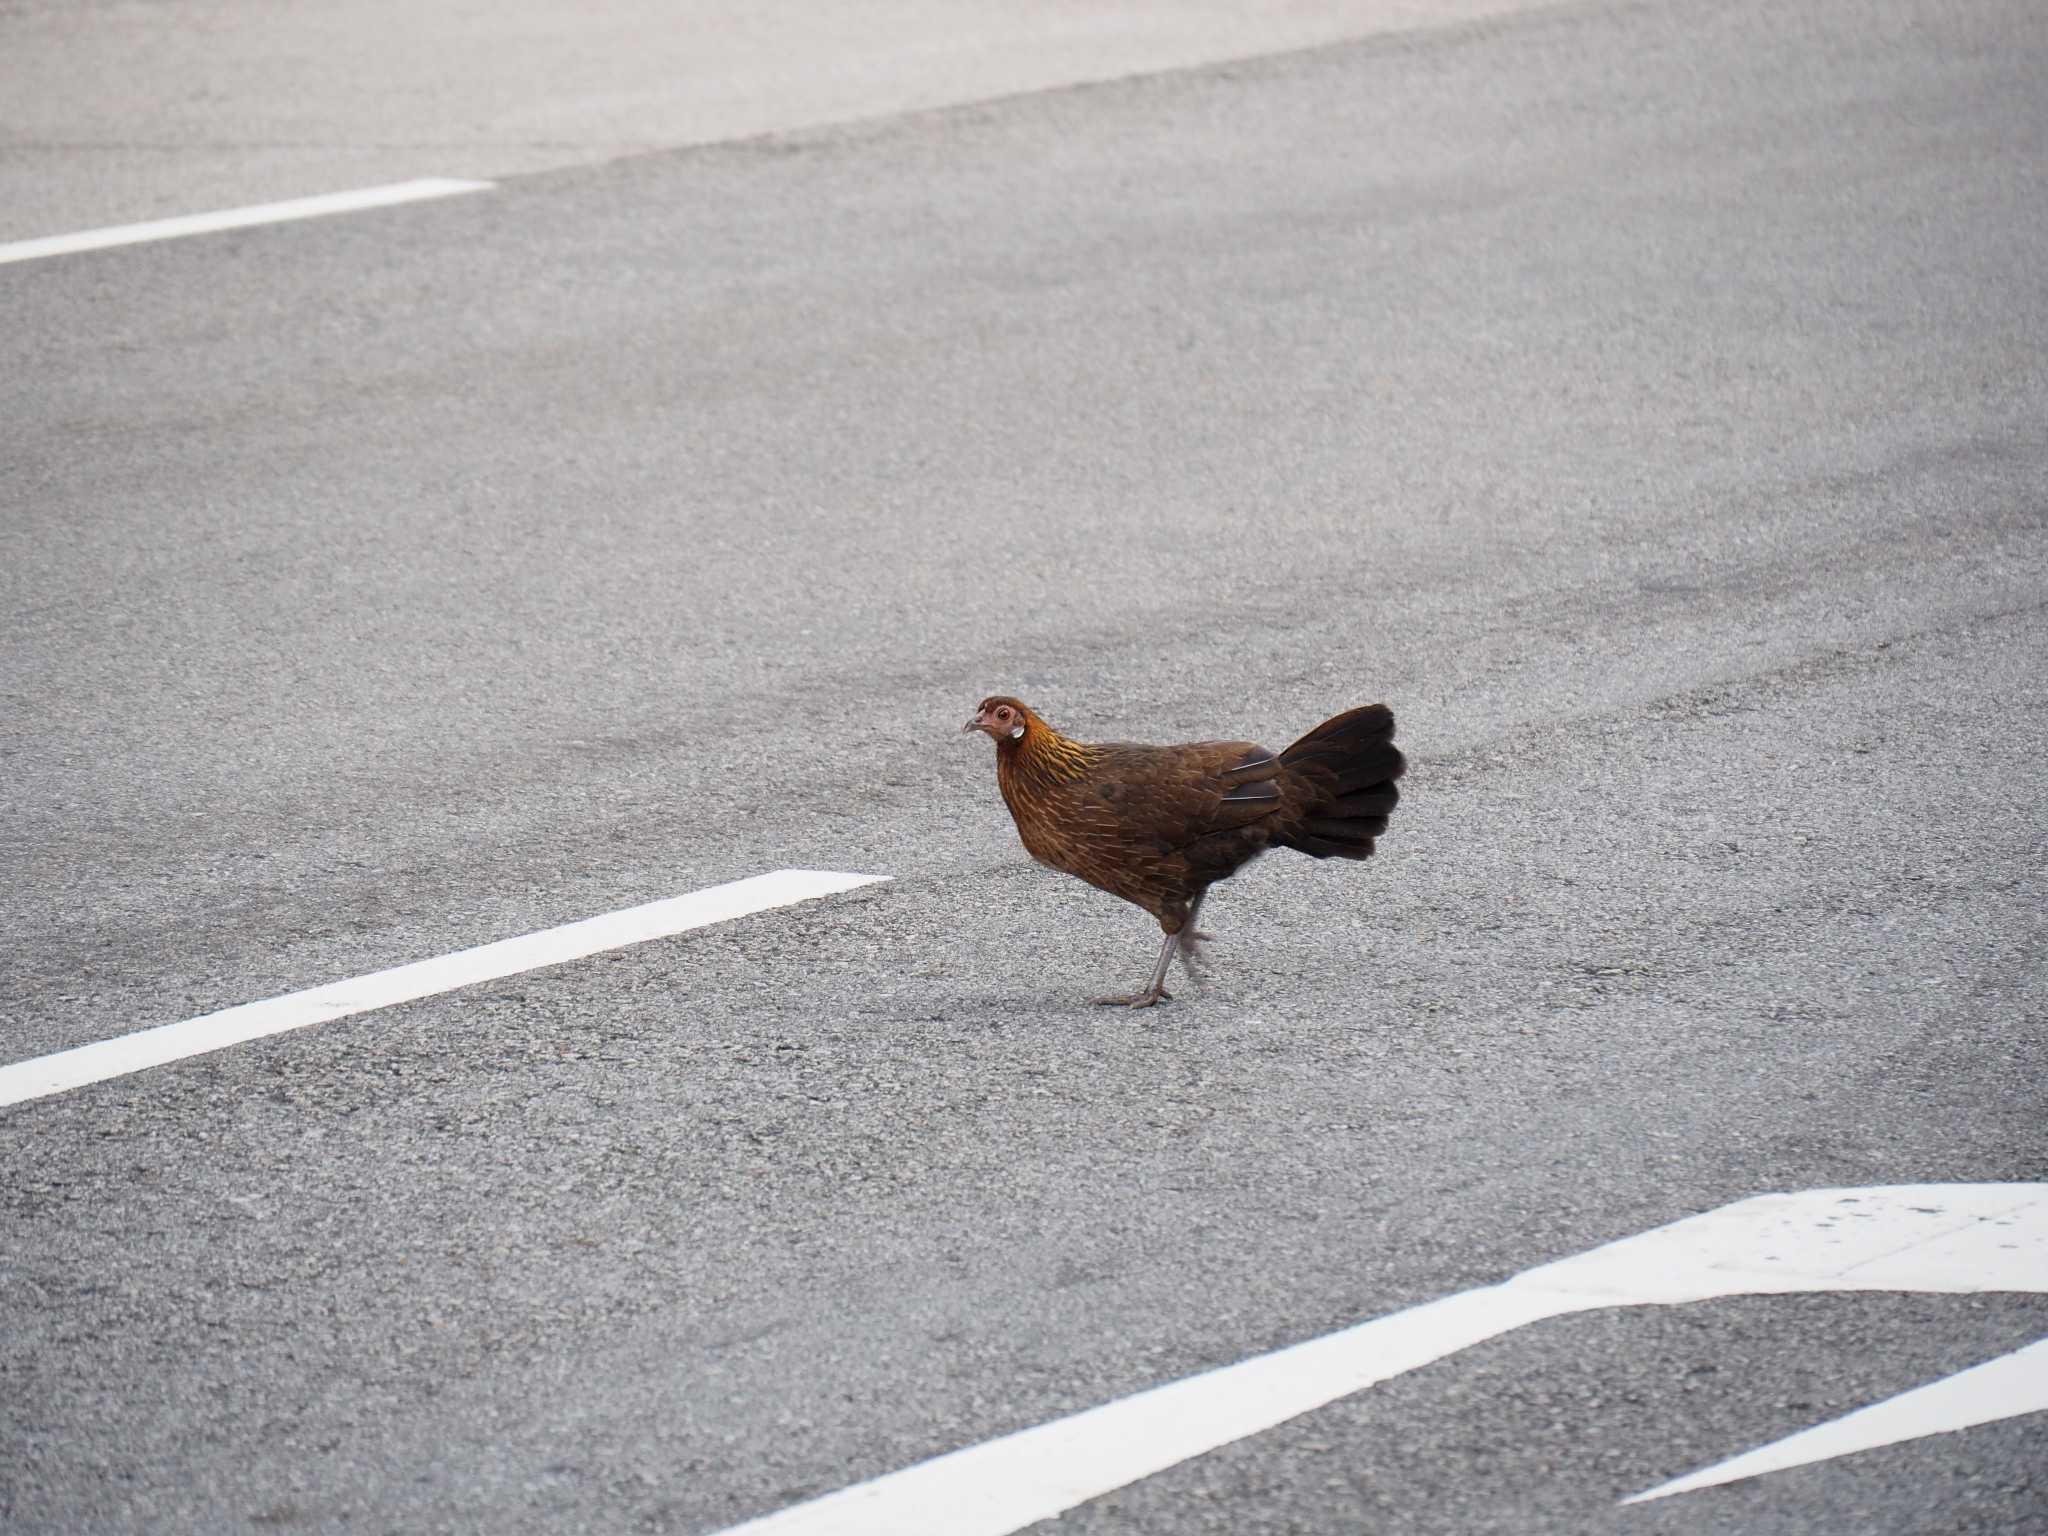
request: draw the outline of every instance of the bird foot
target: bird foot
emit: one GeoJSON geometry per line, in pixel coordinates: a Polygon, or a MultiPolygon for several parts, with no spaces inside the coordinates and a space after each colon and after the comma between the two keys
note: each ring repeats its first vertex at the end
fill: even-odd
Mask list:
{"type": "Polygon", "coordinates": [[[1098,997],[1091,1000],[1096,1006],[1119,1006],[1133,1009],[1149,1007],[1161,1001],[1170,1001],[1173,995],[1162,988],[1130,995],[1113,995],[1098,997]]]}

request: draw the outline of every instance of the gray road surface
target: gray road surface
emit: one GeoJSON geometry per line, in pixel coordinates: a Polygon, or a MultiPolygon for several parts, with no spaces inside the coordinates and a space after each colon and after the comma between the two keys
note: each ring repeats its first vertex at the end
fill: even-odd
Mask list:
{"type": "Polygon", "coordinates": [[[387,0],[151,0],[147,5],[5,0],[0,22],[0,242],[442,174],[486,178],[598,162],[655,150],[841,122],[1539,9],[1558,0],[1176,0],[860,0],[823,6],[803,0],[495,0],[490,4],[402,4],[387,0]]]}
{"type": "MultiPolygon", "coordinates": [[[[933,1454],[1445,1294],[1766,1189],[2048,1177],[2043,761],[2048,752],[2047,30],[2030,4],[1821,3],[1584,5],[839,127],[540,172],[449,202],[0,268],[0,1032],[11,1060],[785,865],[890,873],[890,885],[273,1039],[0,1113],[0,1522],[11,1531],[706,1532],[933,1454]],[[1027,865],[961,719],[1003,688],[1081,736],[1287,738],[1345,704],[1392,701],[1415,766],[1382,856],[1360,868],[1275,856],[1217,892],[1210,989],[1143,1016],[1090,1011],[1081,999],[1140,976],[1156,940],[1142,914],[1027,865]]],[[[1877,1295],[1743,1300],[1542,1323],[1079,1508],[1060,1532],[2037,1533],[2048,1524],[2048,1428],[2040,1414],[1628,1510],[1623,1495],[2048,1334],[2041,1298],[1877,1295]]]]}

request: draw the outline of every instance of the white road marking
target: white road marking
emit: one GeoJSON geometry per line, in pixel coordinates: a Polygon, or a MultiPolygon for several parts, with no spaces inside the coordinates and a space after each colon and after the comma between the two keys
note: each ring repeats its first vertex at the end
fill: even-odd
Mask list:
{"type": "Polygon", "coordinates": [[[110,247],[362,210],[491,189],[494,182],[443,178],[426,178],[349,191],[0,244],[0,264],[110,247]]]}
{"type": "Polygon", "coordinates": [[[883,875],[784,869],[350,979],[239,1006],[0,1067],[0,1107],[26,1101],[267,1036],[565,962],[887,880],[883,875]]]}
{"type": "Polygon", "coordinates": [[[1625,1499],[1623,1504],[1635,1504],[1915,1439],[2048,1410],[2048,1338],[2017,1351],[1909,1391],[1625,1499]]]}
{"type": "Polygon", "coordinates": [[[1005,1536],[1116,1489],[1530,1322],[1586,1310],[1689,1302],[1730,1295],[1869,1290],[1964,1292],[1987,1290],[2048,1292],[2048,1183],[1827,1189],[1756,1197],[1523,1272],[1500,1285],[1468,1291],[945,1455],[728,1529],[722,1536],[1005,1536]]]}

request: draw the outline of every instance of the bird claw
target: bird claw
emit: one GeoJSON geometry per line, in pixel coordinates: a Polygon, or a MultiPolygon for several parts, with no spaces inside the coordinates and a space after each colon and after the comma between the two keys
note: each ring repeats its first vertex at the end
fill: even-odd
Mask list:
{"type": "Polygon", "coordinates": [[[1091,1000],[1095,1006],[1116,1006],[1134,1009],[1149,1007],[1161,1001],[1170,1001],[1173,995],[1163,989],[1129,995],[1113,995],[1098,997],[1091,1000]]]}

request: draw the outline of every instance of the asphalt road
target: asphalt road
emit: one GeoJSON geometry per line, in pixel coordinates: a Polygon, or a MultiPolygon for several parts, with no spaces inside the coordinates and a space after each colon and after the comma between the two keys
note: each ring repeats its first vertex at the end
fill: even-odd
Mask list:
{"type": "Polygon", "coordinates": [[[808,0],[502,0],[403,5],[386,0],[152,0],[147,4],[4,0],[0,23],[0,241],[187,214],[435,174],[492,177],[594,163],[636,153],[862,119],[1538,9],[1559,0],[1075,0],[871,0],[824,6],[808,0]]]}
{"type": "MultiPolygon", "coordinates": [[[[10,1531],[712,1531],[899,1467],[1772,1189],[2048,1179],[2048,827],[2041,764],[2048,753],[2048,26],[2027,2],[1563,7],[943,110],[536,172],[445,202],[0,267],[0,1056],[13,1060],[791,865],[891,875],[887,885],[301,1031],[0,1111],[0,1524],[10,1531]],[[1337,869],[1278,854],[1217,891],[1210,986],[1145,1015],[1090,1010],[1086,996],[1140,980],[1157,940],[1148,918],[1024,860],[966,715],[1002,689],[1081,737],[1287,739],[1344,705],[1388,699],[1414,766],[1379,858],[1337,869]]],[[[1541,1322],[1080,1506],[1057,1532],[2036,1533],[2048,1528],[2048,1419],[2038,1413],[1636,1507],[1625,1495],[2048,1335],[2048,1297],[1884,1294],[1737,1299],[1541,1322]]]]}

